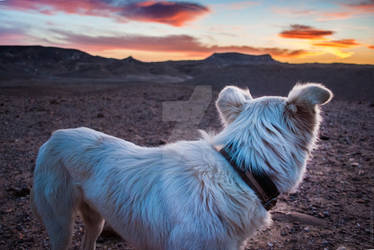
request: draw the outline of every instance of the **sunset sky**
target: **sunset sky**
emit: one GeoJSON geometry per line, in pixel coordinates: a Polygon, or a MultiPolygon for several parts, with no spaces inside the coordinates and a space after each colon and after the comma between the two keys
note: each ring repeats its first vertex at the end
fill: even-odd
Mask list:
{"type": "Polygon", "coordinates": [[[41,45],[80,49],[94,55],[118,58],[132,56],[143,61],[156,61],[190,59],[202,59],[215,52],[238,52],[257,55],[268,53],[280,61],[293,63],[312,62],[337,62],[367,64],[374,64],[374,0],[318,0],[298,1],[294,0],[212,1],[164,1],[114,0],[0,0],[0,45],[41,45]]]}

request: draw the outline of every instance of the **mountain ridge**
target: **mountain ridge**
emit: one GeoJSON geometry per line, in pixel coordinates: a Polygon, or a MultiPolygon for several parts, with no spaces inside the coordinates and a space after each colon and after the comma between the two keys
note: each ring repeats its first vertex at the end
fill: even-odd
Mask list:
{"type": "Polygon", "coordinates": [[[256,93],[263,94],[285,95],[288,90],[296,83],[311,82],[322,83],[332,89],[337,98],[342,97],[346,99],[365,99],[372,100],[374,96],[374,65],[340,64],[342,63],[324,64],[318,63],[294,64],[278,62],[269,55],[249,55],[237,53],[215,53],[204,59],[200,60],[169,61],[159,62],[143,62],[132,57],[117,59],[94,56],[80,50],[37,46],[0,46],[0,86],[28,86],[34,83],[49,87],[58,86],[68,84],[80,86],[81,83],[94,84],[120,84],[145,83],[150,84],[159,83],[203,85],[210,85],[218,88],[228,84],[232,84],[255,89],[256,93]]]}
{"type": "Polygon", "coordinates": [[[189,61],[208,61],[213,59],[217,59],[224,60],[222,59],[230,60],[234,60],[236,59],[241,61],[245,60],[252,60],[257,62],[264,61],[270,61],[279,62],[272,58],[270,54],[265,54],[257,55],[247,54],[235,52],[214,52],[209,56],[203,59],[197,60],[171,60],[150,62],[146,62],[135,58],[131,55],[127,57],[122,59],[112,58],[108,57],[96,56],[84,51],[78,49],[70,48],[66,48],[50,46],[34,45],[0,45],[0,53],[9,52],[13,52],[17,49],[23,52],[30,52],[31,50],[35,50],[41,52],[41,50],[50,51],[50,52],[54,50],[55,54],[59,52],[68,52],[92,57],[112,60],[127,61],[133,61],[145,63],[157,63],[189,61]]]}
{"type": "Polygon", "coordinates": [[[247,64],[253,63],[276,63],[294,65],[346,65],[369,66],[374,66],[374,65],[368,64],[342,63],[338,62],[328,63],[313,62],[307,63],[293,63],[281,62],[274,59],[272,57],[270,54],[260,54],[260,55],[240,53],[238,52],[215,52],[205,58],[201,59],[181,60],[170,60],[149,62],[140,60],[131,56],[131,55],[125,58],[120,59],[116,58],[106,57],[95,55],[89,53],[78,49],[70,48],[65,48],[52,46],[34,45],[0,45],[0,60],[5,56],[3,55],[16,50],[20,50],[23,52],[29,52],[28,55],[30,55],[32,50],[35,56],[35,51],[44,56],[47,54],[39,52],[55,52],[52,54],[59,55],[65,55],[69,52],[73,55],[70,59],[76,60],[82,58],[94,58],[97,60],[102,60],[119,61],[139,63],[149,64],[172,63],[202,62],[211,63],[215,61],[219,61],[218,65],[223,60],[227,60],[226,64],[246,64],[244,61],[247,61],[247,64]]]}
{"type": "Polygon", "coordinates": [[[0,47],[0,79],[6,79],[36,77],[38,78],[43,77],[51,78],[56,77],[93,78],[122,78],[135,75],[185,75],[198,72],[200,67],[226,67],[236,65],[265,64],[277,62],[268,55],[249,55],[237,53],[215,53],[205,59],[199,60],[170,61],[156,62],[144,62],[131,56],[122,59],[108,58],[99,56],[95,56],[80,50],[67,48],[51,47],[46,47],[38,45],[24,46],[16,46],[6,45],[0,47]]]}

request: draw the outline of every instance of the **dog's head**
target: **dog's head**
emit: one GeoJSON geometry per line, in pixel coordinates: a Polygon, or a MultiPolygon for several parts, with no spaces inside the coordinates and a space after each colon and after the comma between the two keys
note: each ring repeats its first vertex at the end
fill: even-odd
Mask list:
{"type": "Polygon", "coordinates": [[[250,167],[252,171],[264,171],[274,178],[280,191],[289,191],[299,183],[305,168],[307,158],[313,147],[318,131],[320,120],[319,107],[329,102],[333,96],[332,92],[321,84],[310,83],[302,85],[298,84],[289,92],[288,97],[276,97],[268,96],[257,98],[253,98],[248,90],[244,90],[234,86],[227,86],[219,94],[216,105],[225,128],[217,138],[221,145],[230,145],[234,150],[234,156],[239,164],[250,167]]]}

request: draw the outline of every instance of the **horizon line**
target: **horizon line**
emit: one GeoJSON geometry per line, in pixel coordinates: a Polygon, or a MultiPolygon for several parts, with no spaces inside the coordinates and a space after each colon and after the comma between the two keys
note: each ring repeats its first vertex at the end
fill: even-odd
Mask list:
{"type": "Polygon", "coordinates": [[[332,64],[355,65],[360,65],[364,66],[367,65],[374,66],[374,64],[367,63],[363,64],[359,63],[332,62],[320,62],[316,61],[312,62],[299,62],[301,63],[294,62],[292,63],[288,62],[284,62],[274,59],[272,55],[268,53],[262,54],[251,54],[238,52],[234,51],[226,52],[212,52],[209,56],[198,59],[190,59],[174,60],[152,61],[144,61],[137,58],[131,55],[127,57],[121,58],[107,57],[99,55],[95,55],[90,52],[80,49],[69,47],[48,46],[36,44],[37,45],[13,45],[1,44],[0,47],[32,47],[53,48],[67,50],[74,50],[82,52],[94,57],[99,57],[107,59],[120,60],[124,60],[130,58],[132,58],[137,61],[144,63],[156,63],[173,62],[192,61],[190,62],[197,61],[202,61],[207,59],[216,54],[237,54],[257,57],[260,56],[269,56],[273,60],[278,63],[287,64],[294,64],[298,65],[307,64],[320,64],[327,65],[332,64]]]}

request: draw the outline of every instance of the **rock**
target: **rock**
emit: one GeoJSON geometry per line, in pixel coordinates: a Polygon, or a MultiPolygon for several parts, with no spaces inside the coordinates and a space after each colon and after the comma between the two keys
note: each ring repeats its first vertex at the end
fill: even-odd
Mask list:
{"type": "Polygon", "coordinates": [[[362,180],[358,177],[355,176],[351,178],[351,180],[356,181],[358,181],[362,180]]]}
{"type": "Polygon", "coordinates": [[[158,144],[160,145],[164,145],[167,144],[167,141],[163,139],[160,139],[158,144]]]}
{"type": "Polygon", "coordinates": [[[349,165],[351,165],[351,167],[360,167],[360,164],[357,162],[353,162],[349,165]]]}
{"type": "Polygon", "coordinates": [[[368,203],[368,201],[363,199],[359,199],[355,202],[363,204],[368,203]]]}
{"type": "Polygon", "coordinates": [[[323,214],[325,217],[329,217],[330,215],[328,211],[326,210],[327,211],[323,211],[323,214]]]}
{"type": "Polygon", "coordinates": [[[19,197],[24,197],[30,194],[30,189],[27,187],[21,187],[23,188],[15,187],[11,187],[6,190],[14,195],[12,196],[19,197]]]}
{"type": "Polygon", "coordinates": [[[280,232],[281,236],[283,236],[283,237],[288,235],[289,230],[286,228],[282,228],[280,232]]]}
{"type": "Polygon", "coordinates": [[[344,246],[340,246],[335,250],[346,250],[348,249],[344,246]]]}
{"type": "Polygon", "coordinates": [[[327,247],[329,244],[330,243],[326,240],[323,240],[322,242],[322,246],[327,247]]]}
{"type": "Polygon", "coordinates": [[[324,220],[317,218],[313,216],[296,212],[284,213],[278,212],[274,212],[272,215],[273,219],[282,222],[294,223],[296,224],[300,223],[310,225],[321,226],[325,226],[326,224],[324,220]]]}
{"type": "Polygon", "coordinates": [[[59,104],[58,100],[54,99],[52,99],[48,102],[53,105],[59,104]]]}
{"type": "Polygon", "coordinates": [[[322,140],[328,140],[331,138],[329,137],[324,135],[320,135],[319,138],[322,140]]]}

